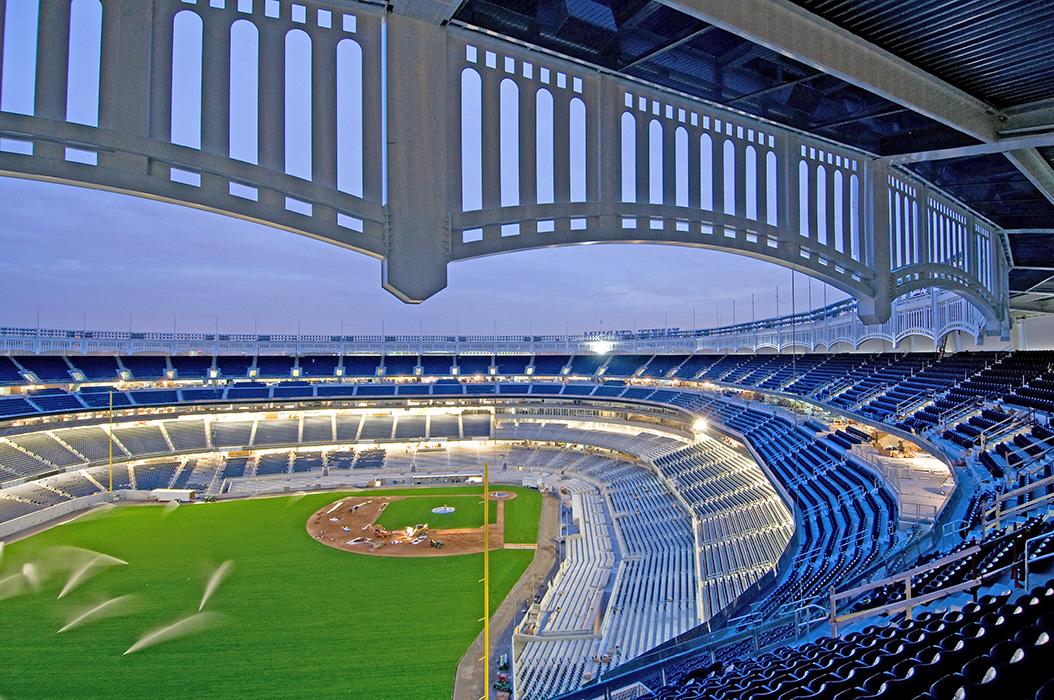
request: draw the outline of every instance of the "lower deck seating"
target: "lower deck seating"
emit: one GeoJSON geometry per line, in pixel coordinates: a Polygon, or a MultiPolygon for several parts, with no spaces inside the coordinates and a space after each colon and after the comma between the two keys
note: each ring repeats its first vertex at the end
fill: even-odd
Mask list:
{"type": "Polygon", "coordinates": [[[154,454],[162,454],[171,452],[172,448],[158,426],[132,426],[114,431],[115,440],[120,442],[128,453],[136,456],[154,454]]]}
{"type": "Polygon", "coordinates": [[[321,471],[323,467],[324,461],[321,453],[301,454],[297,453],[293,457],[291,468],[292,472],[297,473],[312,471],[321,471]]]}
{"type": "Polygon", "coordinates": [[[80,471],[73,471],[46,478],[40,482],[48,487],[68,495],[73,498],[81,497],[99,493],[101,489],[99,485],[87,478],[85,474],[80,471]]]}
{"type": "Polygon", "coordinates": [[[228,458],[226,461],[220,476],[221,479],[236,478],[244,476],[247,470],[249,459],[242,457],[240,458],[228,458]]]}
{"type": "Polygon", "coordinates": [[[893,543],[897,520],[897,503],[879,478],[849,453],[836,447],[811,431],[800,429],[784,418],[712,396],[685,394],[680,400],[684,406],[740,432],[754,448],[797,505],[798,553],[784,578],[754,609],[761,614],[771,614],[787,602],[808,600],[826,594],[833,582],[844,583],[860,577],[893,543]]]}
{"type": "Polygon", "coordinates": [[[163,462],[163,463],[141,464],[133,467],[136,488],[143,490],[149,490],[163,488],[167,488],[179,467],[179,462],[163,462]]]}
{"type": "Polygon", "coordinates": [[[85,459],[71,450],[48,433],[43,432],[12,436],[9,440],[13,444],[40,457],[45,461],[58,467],[65,468],[86,463],[85,459]]]}
{"type": "Polygon", "coordinates": [[[189,472],[189,476],[186,480],[185,488],[201,493],[207,492],[210,488],[214,479],[219,471],[217,463],[211,459],[196,459],[188,462],[183,468],[184,472],[189,472]]]}
{"type": "Polygon", "coordinates": [[[330,452],[327,457],[328,461],[328,465],[330,469],[349,469],[353,468],[355,462],[356,454],[354,450],[343,450],[339,451],[330,452]]]}
{"type": "Polygon", "coordinates": [[[540,639],[525,644],[516,671],[517,698],[538,700],[571,690],[604,668],[606,656],[611,664],[627,660],[699,624],[696,600],[696,563],[691,523],[688,513],[654,472],[626,462],[587,453],[572,457],[558,450],[513,449],[509,453],[506,464],[558,469],[563,475],[559,486],[566,496],[562,529],[564,553],[557,577],[537,608],[525,622],[540,639]]]}
{"type": "MultiPolygon", "coordinates": [[[[118,464],[112,468],[112,490],[117,491],[131,488],[132,484],[128,465],[118,464]]],[[[104,490],[110,490],[111,482],[111,470],[107,467],[95,467],[88,471],[92,478],[102,485],[104,490]]]]}
{"type": "Polygon", "coordinates": [[[260,456],[256,471],[256,475],[269,475],[289,472],[289,467],[290,457],[289,453],[279,453],[260,456]]]}
{"type": "Polygon", "coordinates": [[[752,460],[714,439],[703,439],[656,459],[654,463],[693,509],[700,532],[700,555],[703,565],[703,605],[707,619],[720,612],[765,574],[774,570],[793,533],[793,517],[759,466],[752,460]]]}
{"type": "Polygon", "coordinates": [[[26,477],[55,470],[54,466],[50,465],[34,455],[9,443],[0,441],[0,470],[9,475],[26,477]]]}
{"type": "Polygon", "coordinates": [[[205,424],[199,420],[177,420],[165,422],[164,429],[171,441],[174,448],[178,451],[203,450],[207,449],[207,436],[204,428],[205,424]]]}
{"type": "Polygon", "coordinates": [[[23,501],[5,495],[0,497],[0,522],[5,522],[26,515],[34,513],[40,509],[40,505],[35,503],[23,501]]]}
{"type": "Polygon", "coordinates": [[[753,700],[907,698],[942,700],[980,698],[1039,698],[1040,689],[1048,686],[1041,697],[1050,697],[1050,664],[1054,630],[1054,580],[1016,597],[1006,594],[985,596],[958,609],[917,614],[912,620],[900,619],[883,626],[873,626],[840,638],[826,638],[799,646],[790,646],[744,661],[701,665],[685,674],[679,682],[641,697],[657,700],[684,700],[728,698],[749,698],[753,700]]]}
{"type": "Polygon", "coordinates": [[[358,452],[353,467],[356,469],[381,469],[384,465],[386,454],[386,450],[379,448],[372,448],[358,452]]]}

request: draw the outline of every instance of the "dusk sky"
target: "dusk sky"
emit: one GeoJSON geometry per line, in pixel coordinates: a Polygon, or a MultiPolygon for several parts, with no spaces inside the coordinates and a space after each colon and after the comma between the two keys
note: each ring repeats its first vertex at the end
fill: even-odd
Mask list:
{"type": "MultiPolygon", "coordinates": [[[[80,328],[86,316],[89,329],[128,329],[153,330],[213,331],[252,332],[255,319],[261,332],[296,332],[298,318],[303,333],[338,332],[342,321],[346,332],[379,333],[383,321],[387,333],[454,333],[493,333],[519,332],[558,333],[600,329],[662,327],[667,314],[671,327],[691,327],[693,311],[699,328],[732,322],[733,299],[738,321],[750,320],[750,294],[755,293],[757,318],[775,315],[776,285],[780,285],[780,312],[789,312],[791,271],[741,256],[681,247],[645,245],[590,245],[522,252],[451,264],[448,288],[422,305],[405,305],[381,288],[379,260],[290,233],[210,213],[134,197],[53,184],[0,178],[0,243],[4,301],[1,325],[35,327],[39,310],[41,326],[80,328]]],[[[798,311],[808,307],[808,278],[800,273],[796,279],[798,311]]],[[[812,281],[813,306],[822,305],[822,283],[812,281]]],[[[829,287],[828,303],[846,296],[829,287]]]]}

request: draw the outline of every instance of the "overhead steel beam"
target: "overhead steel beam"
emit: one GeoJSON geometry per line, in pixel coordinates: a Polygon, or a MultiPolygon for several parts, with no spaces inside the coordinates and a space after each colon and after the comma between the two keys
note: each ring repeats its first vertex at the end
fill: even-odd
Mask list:
{"type": "Polygon", "coordinates": [[[620,66],[620,70],[626,70],[637,66],[642,63],[652,59],[693,40],[706,33],[714,29],[710,26],[705,26],[673,42],[658,47],[644,54],[630,62],[620,66]]]}
{"type": "Polygon", "coordinates": [[[892,165],[899,165],[916,162],[945,160],[971,156],[1004,153],[1045,146],[1054,146],[1054,130],[1040,133],[1002,138],[993,142],[957,147],[888,156],[880,159],[892,165]]]}
{"type": "MultiPolygon", "coordinates": [[[[733,33],[931,118],[986,143],[998,141],[1002,129],[1007,128],[1007,118],[993,107],[895,55],[786,0],[660,0],[664,4],[733,33]]],[[[1054,170],[1033,148],[1007,153],[1007,158],[1054,204],[1054,170]]]]}
{"type": "Polygon", "coordinates": [[[1012,151],[1006,154],[1007,159],[1019,169],[1025,176],[1050,202],[1054,203],[1054,170],[1042,155],[1034,147],[1012,151]]]}
{"type": "Polygon", "coordinates": [[[1005,109],[1000,127],[1000,133],[1010,135],[1054,129],[1054,100],[1043,100],[1005,109]]]}
{"type": "Polygon", "coordinates": [[[665,4],[689,15],[718,26],[793,59],[806,64],[947,124],[983,141],[996,140],[997,132],[994,117],[996,110],[978,99],[824,19],[784,0],[660,0],[665,4]]]}
{"type": "Polygon", "coordinates": [[[1054,313],[1054,297],[1047,295],[1040,295],[1028,292],[1027,296],[1032,298],[1022,298],[1016,297],[1010,299],[1010,307],[1011,311],[1018,311],[1047,314],[1054,313]]]}

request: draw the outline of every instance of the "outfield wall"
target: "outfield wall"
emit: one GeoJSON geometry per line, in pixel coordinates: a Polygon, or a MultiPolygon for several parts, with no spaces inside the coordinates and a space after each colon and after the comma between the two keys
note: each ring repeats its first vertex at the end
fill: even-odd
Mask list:
{"type": "Polygon", "coordinates": [[[52,524],[56,521],[89,509],[95,506],[115,501],[145,501],[149,499],[150,491],[134,490],[120,490],[112,493],[104,492],[77,498],[57,504],[33,513],[18,517],[0,524],[0,541],[16,536],[24,536],[46,525],[52,524]]]}

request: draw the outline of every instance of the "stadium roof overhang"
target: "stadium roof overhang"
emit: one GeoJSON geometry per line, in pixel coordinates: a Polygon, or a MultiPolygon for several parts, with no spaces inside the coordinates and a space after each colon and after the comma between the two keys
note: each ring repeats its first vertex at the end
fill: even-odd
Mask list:
{"type": "Polygon", "coordinates": [[[1054,4],[1019,0],[770,0],[393,0],[393,10],[439,23],[448,22],[500,34],[592,65],[681,92],[875,154],[927,179],[1006,230],[1013,261],[1010,277],[1011,307],[1024,311],[1054,311],[1054,51],[1054,4]]]}

